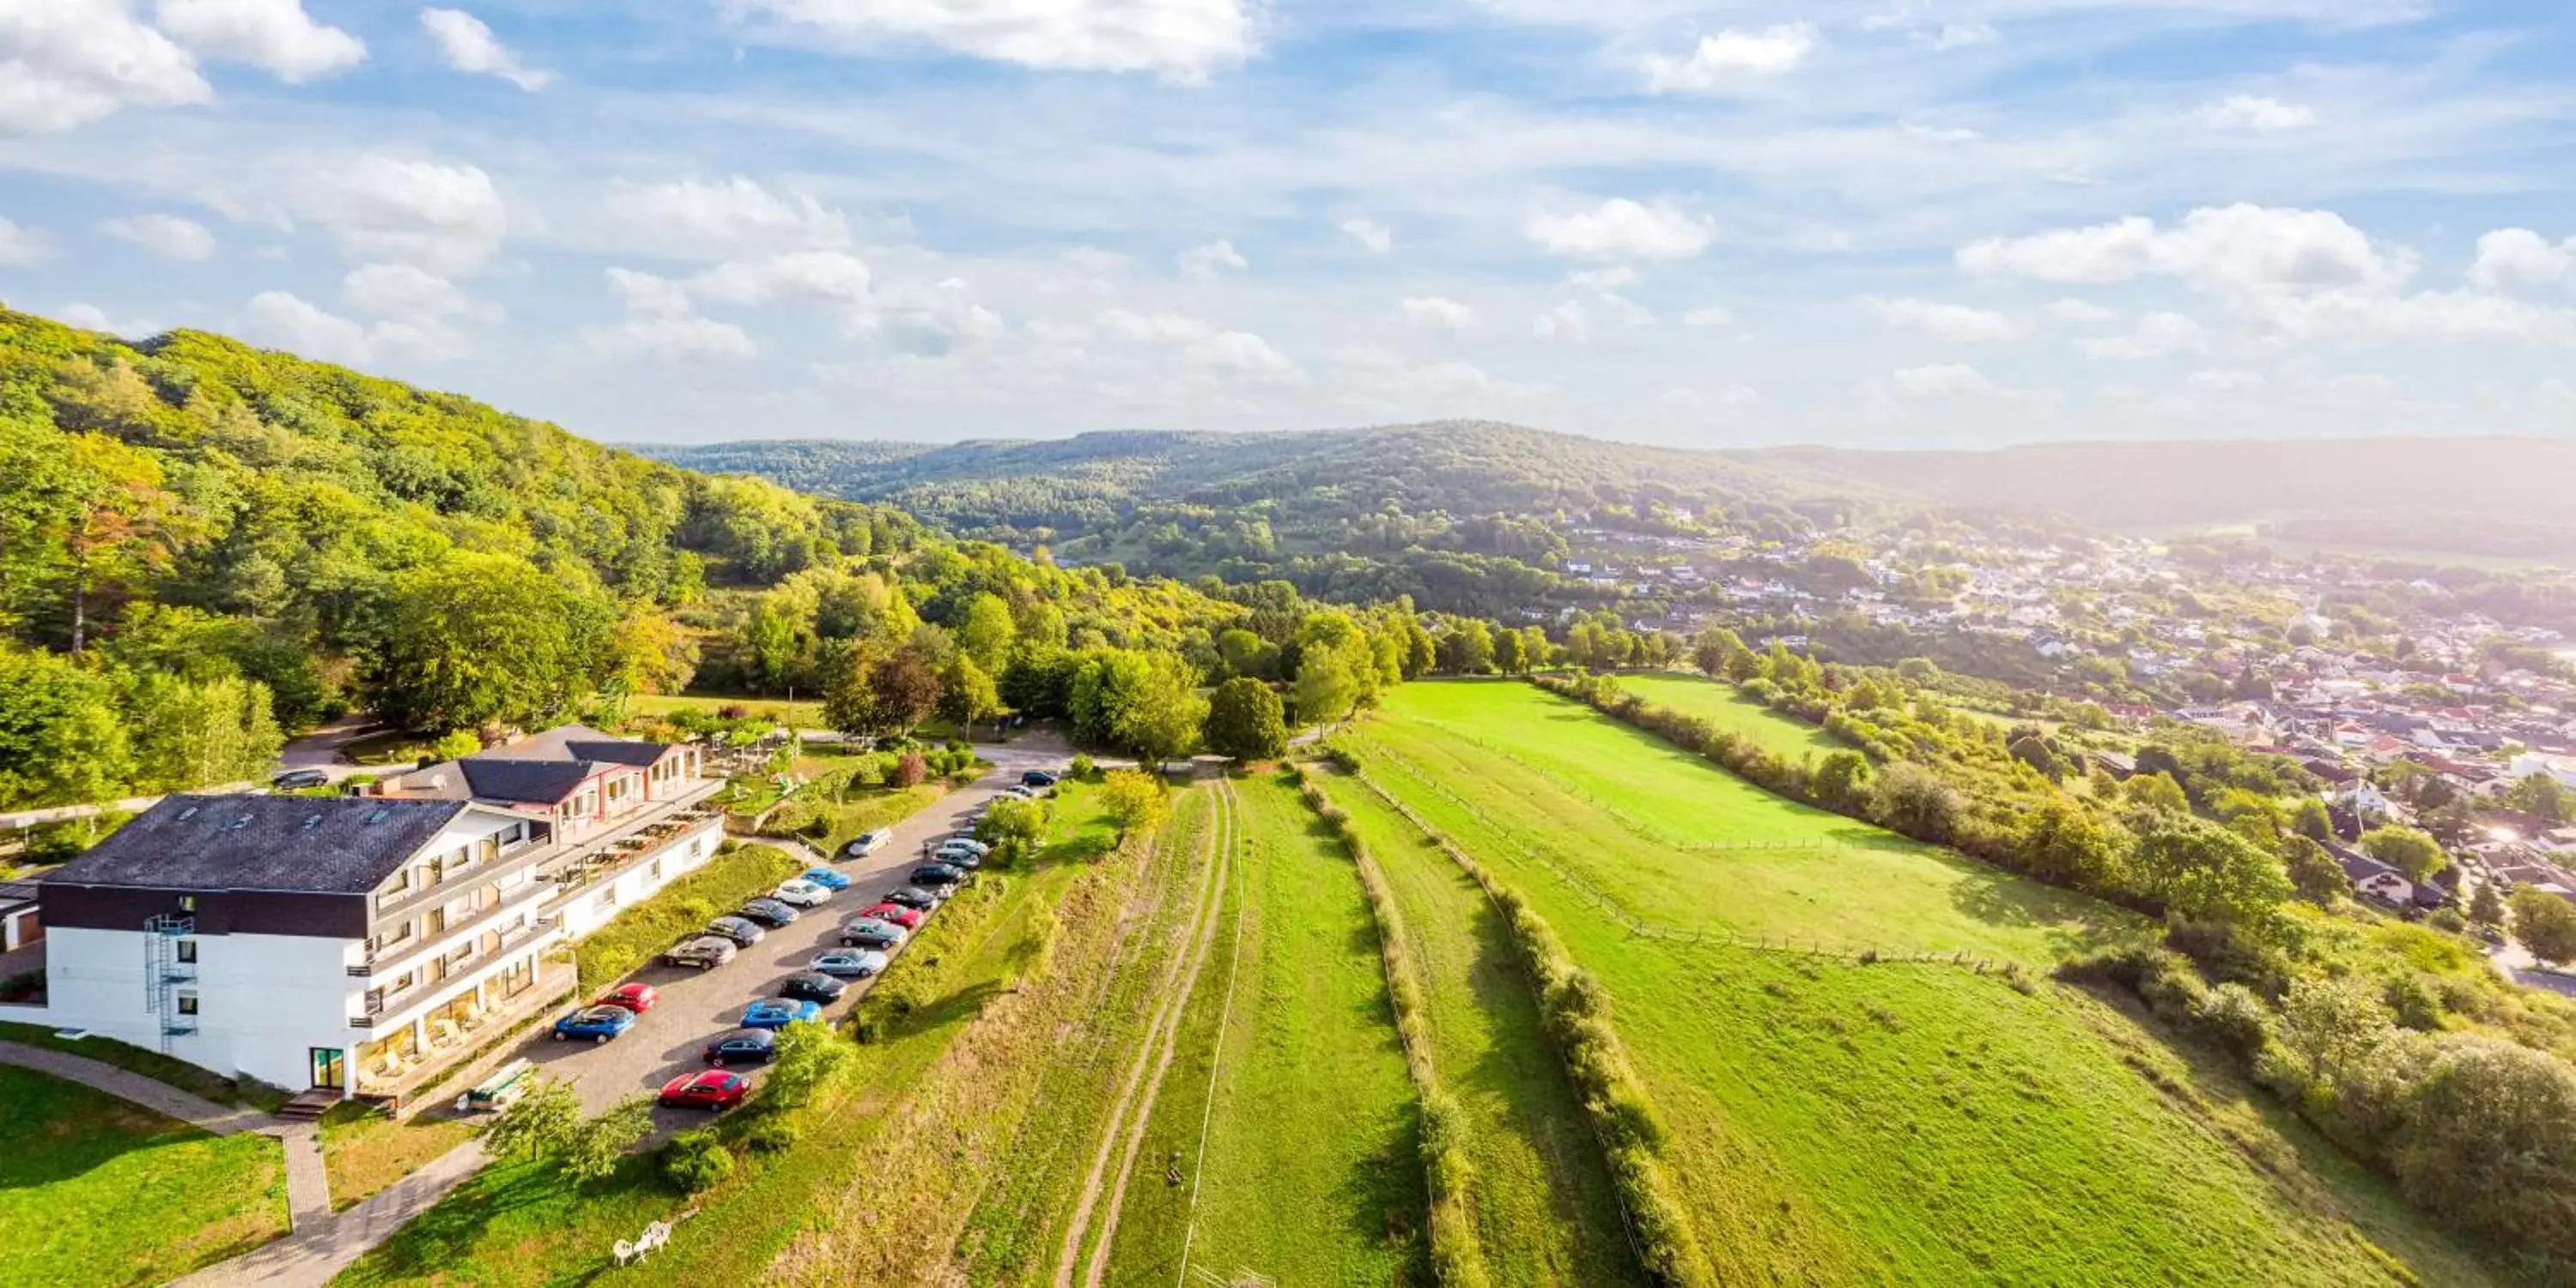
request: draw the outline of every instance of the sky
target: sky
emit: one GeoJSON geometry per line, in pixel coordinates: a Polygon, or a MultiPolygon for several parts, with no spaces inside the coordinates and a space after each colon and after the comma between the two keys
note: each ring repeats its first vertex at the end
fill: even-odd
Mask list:
{"type": "Polygon", "coordinates": [[[2558,0],[845,0],[474,0],[426,9],[386,0],[0,0],[0,303],[133,338],[194,326],[482,399],[601,440],[1042,437],[1120,428],[1291,429],[1466,417],[1676,445],[1990,446],[2040,440],[2576,432],[2576,8],[2558,0]]]}

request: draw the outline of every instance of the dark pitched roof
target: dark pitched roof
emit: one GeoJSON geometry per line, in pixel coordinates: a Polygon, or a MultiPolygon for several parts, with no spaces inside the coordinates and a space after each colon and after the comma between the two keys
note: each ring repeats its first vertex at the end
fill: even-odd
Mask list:
{"type": "Polygon", "coordinates": [[[172,795],[160,801],[81,856],[43,878],[46,883],[211,891],[248,890],[355,894],[372,890],[471,806],[465,802],[271,796],[172,795]]]}
{"type": "Polygon", "coordinates": [[[651,766],[667,752],[669,745],[664,743],[622,740],[569,741],[564,744],[566,751],[579,760],[642,767],[651,766]]]}
{"type": "Polygon", "coordinates": [[[570,796],[595,770],[589,762],[569,760],[524,760],[477,756],[455,761],[475,799],[531,803],[556,804],[570,796]]]}

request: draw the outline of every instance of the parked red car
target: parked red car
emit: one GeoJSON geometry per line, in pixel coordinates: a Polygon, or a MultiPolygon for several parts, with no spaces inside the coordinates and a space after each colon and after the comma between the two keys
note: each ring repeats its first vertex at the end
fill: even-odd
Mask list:
{"type": "Polygon", "coordinates": [[[670,1079],[661,1089],[658,1099],[662,1106],[697,1108],[718,1111],[738,1105],[743,1101],[750,1087],[749,1080],[741,1075],[717,1069],[670,1079]]]}
{"type": "Polygon", "coordinates": [[[649,1010],[658,999],[658,993],[652,986],[641,983],[627,983],[602,994],[593,1001],[593,1006],[615,1006],[640,1014],[649,1010]]]}
{"type": "Polygon", "coordinates": [[[860,913],[861,917],[888,922],[900,926],[908,931],[917,930],[926,916],[922,911],[887,901],[871,907],[860,913]]]}

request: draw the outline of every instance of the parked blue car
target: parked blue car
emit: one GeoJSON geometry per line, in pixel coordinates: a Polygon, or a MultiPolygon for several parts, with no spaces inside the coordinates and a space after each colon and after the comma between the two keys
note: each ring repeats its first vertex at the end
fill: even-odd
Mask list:
{"type": "Polygon", "coordinates": [[[836,892],[847,889],[852,880],[847,876],[827,868],[816,867],[801,874],[801,879],[836,892]]]}
{"type": "Polygon", "coordinates": [[[637,1022],[636,1013],[623,1007],[605,1005],[589,1007],[562,1018],[553,1027],[554,1039],[560,1041],[579,1039],[603,1043],[623,1034],[637,1022]]]}
{"type": "Polygon", "coordinates": [[[793,1022],[818,1020],[821,1014],[821,1007],[815,1002],[780,998],[759,1000],[747,1008],[740,1021],[740,1028],[777,1030],[793,1022]]]}

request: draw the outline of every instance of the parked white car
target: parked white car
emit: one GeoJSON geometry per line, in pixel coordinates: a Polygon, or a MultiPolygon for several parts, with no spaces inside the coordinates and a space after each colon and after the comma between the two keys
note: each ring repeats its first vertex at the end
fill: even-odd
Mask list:
{"type": "Polygon", "coordinates": [[[893,835],[891,829],[876,829],[861,834],[844,845],[840,857],[845,860],[871,855],[890,843],[893,835]]]}
{"type": "Polygon", "coordinates": [[[785,881],[769,897],[799,908],[809,908],[819,906],[831,898],[832,892],[824,886],[800,878],[785,881]]]}

